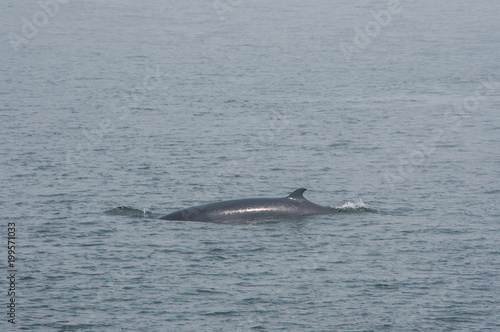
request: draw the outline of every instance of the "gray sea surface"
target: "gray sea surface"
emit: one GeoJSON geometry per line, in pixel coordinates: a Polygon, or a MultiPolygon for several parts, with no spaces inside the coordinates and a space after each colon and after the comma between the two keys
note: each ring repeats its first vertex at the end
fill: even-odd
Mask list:
{"type": "Polygon", "coordinates": [[[200,1],[64,0],[19,1],[3,0],[0,4],[0,205],[2,220],[0,255],[2,308],[1,331],[500,331],[500,2],[491,0],[389,1],[209,0],[200,1]],[[156,218],[184,207],[223,200],[256,197],[284,197],[301,186],[308,189],[304,196],[314,203],[335,208],[339,213],[325,216],[231,224],[167,221],[156,218]],[[7,247],[9,225],[15,225],[15,262],[9,267],[7,247]],[[10,271],[15,267],[15,296],[8,295],[10,271]],[[15,324],[9,321],[10,299],[15,298],[15,324]]]}

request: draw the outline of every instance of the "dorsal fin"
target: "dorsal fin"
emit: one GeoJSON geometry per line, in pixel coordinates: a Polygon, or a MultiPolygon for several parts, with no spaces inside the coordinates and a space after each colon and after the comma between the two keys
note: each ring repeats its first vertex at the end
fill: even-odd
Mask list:
{"type": "Polygon", "coordinates": [[[307,189],[305,188],[299,188],[290,194],[287,198],[290,199],[301,200],[305,200],[304,196],[303,198],[303,194],[307,189]]]}

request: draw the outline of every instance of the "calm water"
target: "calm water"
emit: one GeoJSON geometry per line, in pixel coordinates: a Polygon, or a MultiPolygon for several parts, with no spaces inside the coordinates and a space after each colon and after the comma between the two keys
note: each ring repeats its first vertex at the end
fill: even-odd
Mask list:
{"type": "Polygon", "coordinates": [[[491,331],[500,330],[500,111],[500,1],[486,1],[312,1],[158,1],[22,1],[0,3],[1,54],[0,75],[0,205],[3,220],[1,252],[3,310],[0,330],[55,331],[491,331]],[[155,218],[183,207],[221,200],[251,197],[283,197],[301,186],[309,189],[304,196],[315,203],[338,208],[341,213],[329,216],[231,225],[162,221],[155,218]],[[16,224],[16,325],[8,323],[7,223],[16,224]]]}

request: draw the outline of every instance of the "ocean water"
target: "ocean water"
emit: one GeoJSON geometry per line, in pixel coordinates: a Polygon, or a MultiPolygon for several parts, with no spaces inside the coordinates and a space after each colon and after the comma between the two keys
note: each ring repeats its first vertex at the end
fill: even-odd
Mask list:
{"type": "Polygon", "coordinates": [[[2,309],[1,331],[500,331],[500,30],[498,1],[334,1],[262,0],[150,1],[3,1],[0,5],[0,137],[1,281],[2,309]],[[315,203],[338,209],[335,215],[226,225],[158,220],[159,216],[191,205],[248,197],[283,197],[299,187],[309,188],[304,196],[315,203]],[[9,228],[15,228],[15,253],[7,251],[9,228]],[[15,317],[9,316],[11,299],[15,300],[15,317]]]}

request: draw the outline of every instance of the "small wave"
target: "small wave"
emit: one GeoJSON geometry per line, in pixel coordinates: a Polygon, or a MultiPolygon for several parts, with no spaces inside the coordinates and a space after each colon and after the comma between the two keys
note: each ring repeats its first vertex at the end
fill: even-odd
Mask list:
{"type": "Polygon", "coordinates": [[[349,201],[341,205],[333,208],[339,212],[376,212],[376,210],[372,209],[365,205],[365,204],[359,196],[356,201],[353,202],[349,201]]]}
{"type": "Polygon", "coordinates": [[[137,209],[124,206],[120,206],[114,208],[110,210],[105,211],[106,214],[111,215],[120,216],[137,217],[152,218],[156,218],[156,216],[150,211],[145,208],[143,209],[137,209]]]}

